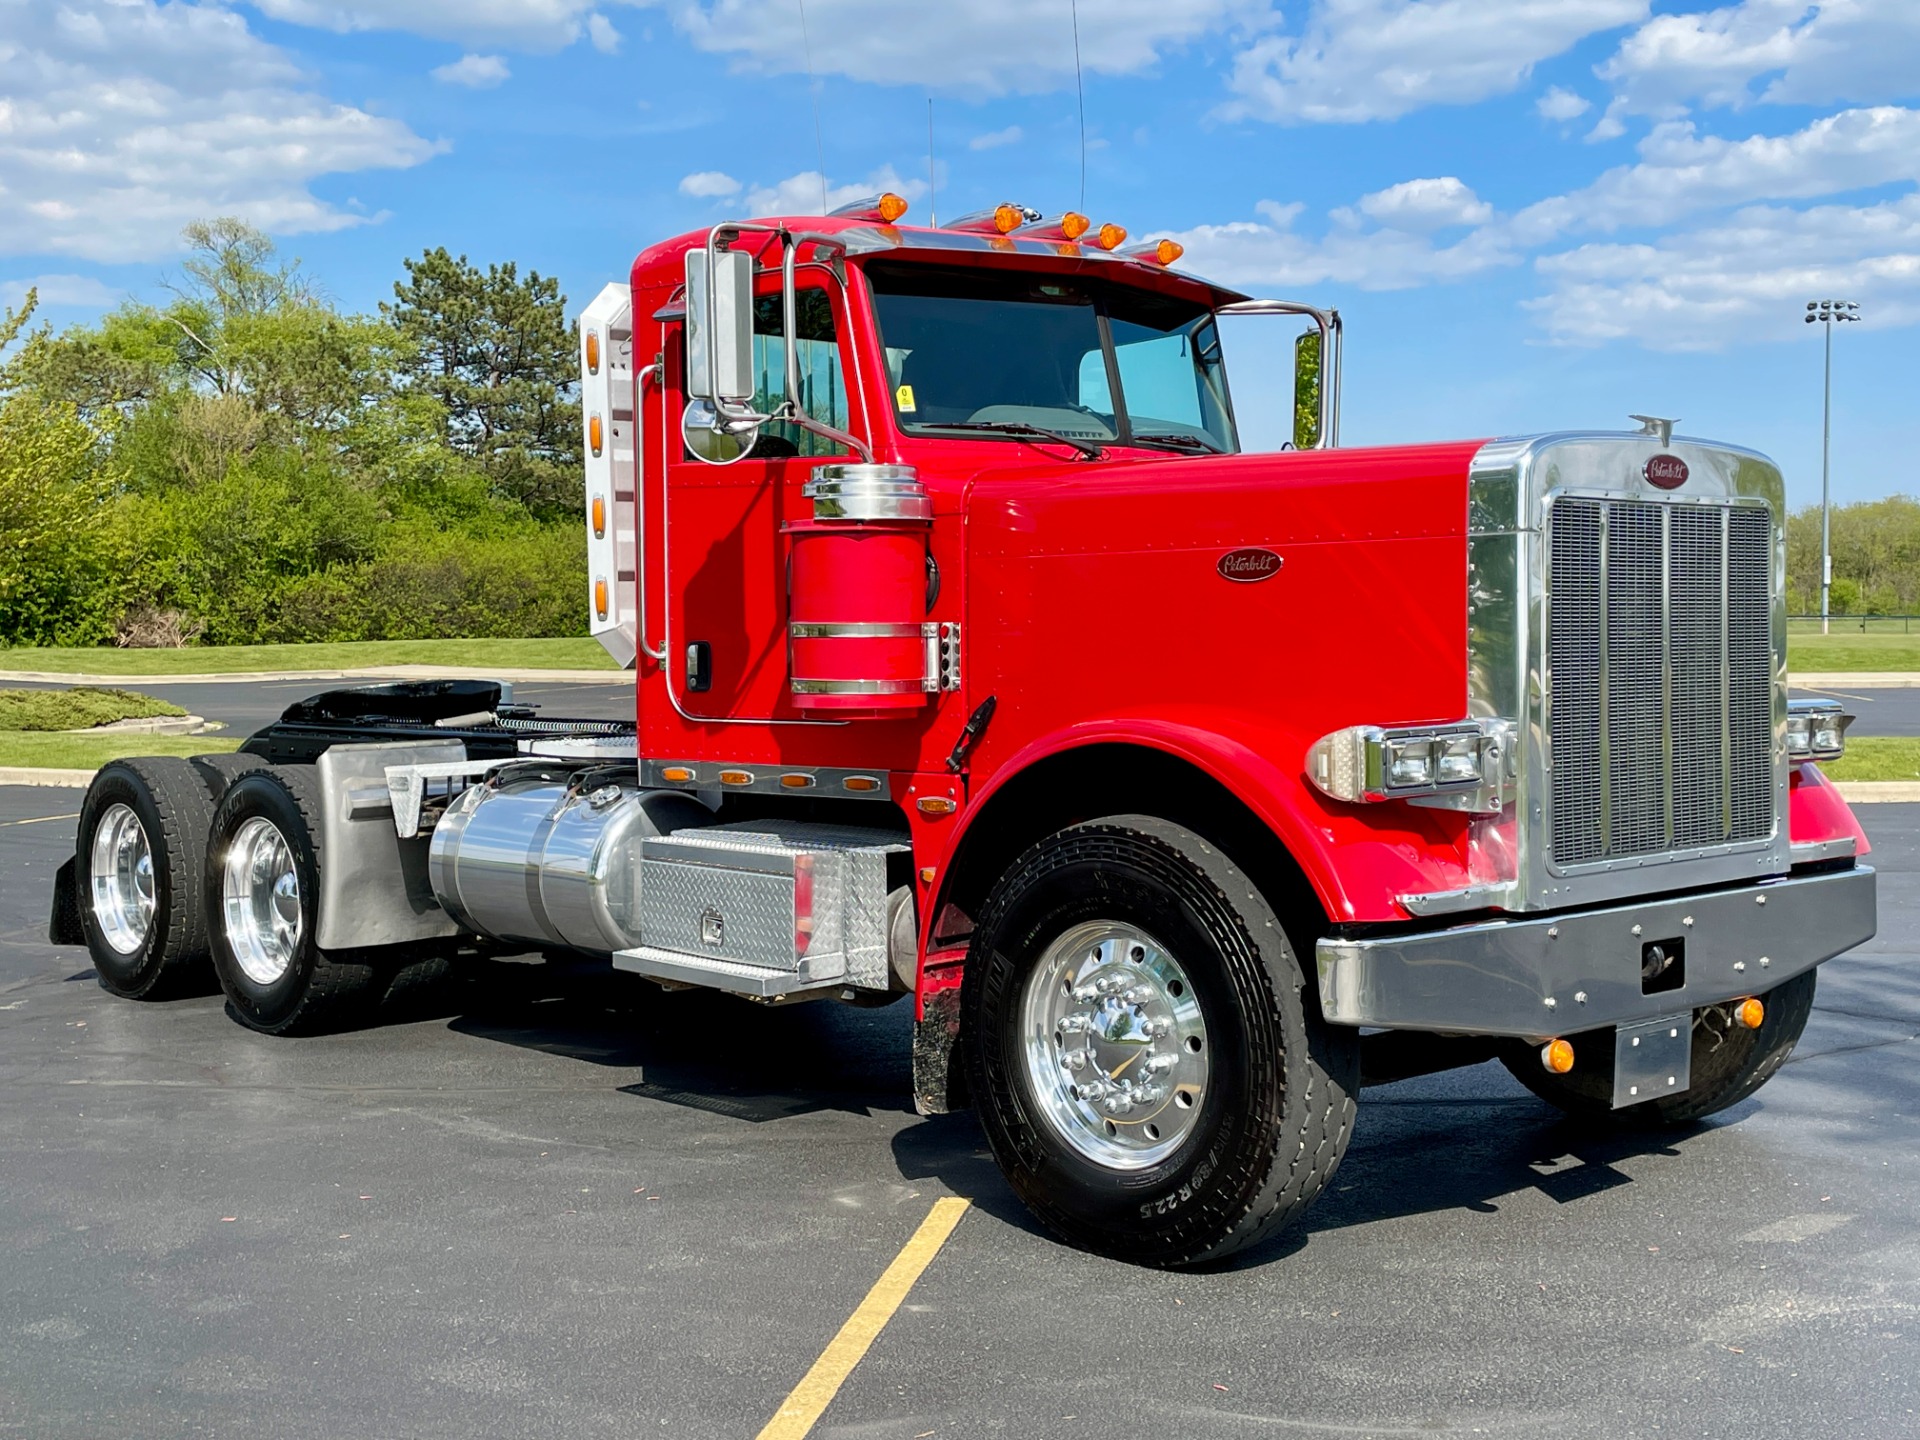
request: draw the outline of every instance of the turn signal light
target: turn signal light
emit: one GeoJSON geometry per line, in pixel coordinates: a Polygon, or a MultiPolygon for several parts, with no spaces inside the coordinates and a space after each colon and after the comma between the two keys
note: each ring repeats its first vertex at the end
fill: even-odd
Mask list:
{"type": "Polygon", "coordinates": [[[1750,1030],[1758,1030],[1765,1020],[1765,1007],[1758,998],[1746,998],[1735,1007],[1734,1014],[1735,1018],[1740,1025],[1750,1030]]]}
{"type": "Polygon", "coordinates": [[[1128,233],[1124,227],[1116,224],[1109,223],[1102,225],[1092,238],[1091,243],[1104,250],[1113,251],[1119,248],[1125,241],[1128,233]]]}
{"type": "Polygon", "coordinates": [[[603,425],[602,418],[597,412],[590,416],[588,427],[588,435],[591,451],[594,456],[601,456],[603,449],[603,425]]]}
{"type": "Polygon", "coordinates": [[[595,539],[604,538],[606,527],[606,508],[604,496],[595,495],[591,503],[591,525],[595,539]]]}
{"type": "Polygon", "coordinates": [[[602,620],[608,619],[610,605],[609,588],[605,578],[595,579],[594,588],[594,601],[597,617],[602,620]]]}
{"type": "Polygon", "coordinates": [[[588,330],[585,339],[585,355],[590,374],[597,375],[600,367],[600,342],[597,330],[588,330]]]}
{"type": "Polygon", "coordinates": [[[1567,1040],[1556,1038],[1541,1048],[1540,1055],[1542,1065],[1549,1073],[1560,1075],[1568,1074],[1574,1068],[1575,1058],[1573,1046],[1567,1040]]]}
{"type": "Polygon", "coordinates": [[[924,815],[931,817],[945,816],[954,813],[957,807],[952,798],[933,796],[920,798],[917,802],[917,809],[924,815]]]}

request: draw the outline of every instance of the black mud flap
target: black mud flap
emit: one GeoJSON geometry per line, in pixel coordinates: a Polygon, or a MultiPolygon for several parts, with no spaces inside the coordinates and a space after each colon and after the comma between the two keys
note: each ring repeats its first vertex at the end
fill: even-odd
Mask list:
{"type": "Polygon", "coordinates": [[[56,945],[82,945],[86,943],[80,915],[77,873],[77,857],[69,857],[56,871],[51,915],[48,935],[50,943],[56,945]]]}
{"type": "Polygon", "coordinates": [[[926,1001],[925,1018],[915,1022],[912,1049],[913,1086],[916,1112],[922,1115],[938,1115],[971,1108],[958,1043],[960,1031],[960,990],[955,988],[935,992],[926,1001]]]}

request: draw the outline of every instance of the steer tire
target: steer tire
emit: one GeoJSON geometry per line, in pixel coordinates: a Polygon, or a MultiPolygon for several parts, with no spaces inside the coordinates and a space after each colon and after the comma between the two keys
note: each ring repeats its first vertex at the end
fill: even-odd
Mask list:
{"type": "Polygon", "coordinates": [[[211,802],[197,774],[184,758],[158,757],[111,761],[96,774],[84,800],[77,833],[75,891],[82,933],[101,986],[118,997],[156,1001],[189,991],[205,977],[209,946],[202,890],[211,802]],[[124,827],[123,810],[137,821],[148,859],[137,884],[151,897],[152,911],[142,934],[113,923],[114,909],[104,890],[112,877],[95,873],[100,863],[93,853],[103,825],[124,827]]]}
{"type": "MultiPolygon", "coordinates": [[[[962,990],[963,1032],[968,1080],[991,1147],[1013,1190],[1043,1222],[1070,1242],[1131,1263],[1178,1268],[1215,1261],[1277,1233],[1315,1199],[1331,1179],[1349,1143],[1359,1085],[1359,1036],[1325,1024],[1288,933],[1258,886],[1212,842],[1171,822],[1144,816],[1115,816],[1061,830],[1023,853],[997,882],[982,909],[962,990]],[[1204,1024],[1208,1070],[1192,1116],[1171,1152],[1117,1159],[1101,1152],[1097,1106],[1076,1122],[1047,1046],[1068,1044],[1043,1012],[1057,974],[1071,1003],[1107,969],[1055,970],[1079,964],[1073,938],[1104,927],[1149,937],[1184,975],[1204,1024]]],[[[1111,1027],[1090,1035],[1083,1062],[1116,1033],[1111,1027]]],[[[1105,1125],[1106,1135],[1160,1136],[1129,1117],[1137,1132],[1105,1125]]],[[[1144,987],[1113,997],[1130,1008],[1144,987]]],[[[1168,1081],[1188,1073],[1176,1057],[1168,1081]]]]}
{"type": "Polygon", "coordinates": [[[245,770],[227,788],[212,818],[206,885],[206,900],[213,960],[233,1018],[249,1028],[272,1035],[322,1032],[362,1023],[380,999],[384,974],[365,952],[323,952],[316,943],[320,873],[326,861],[320,842],[321,789],[310,769],[298,766],[274,766],[245,770]],[[286,844],[297,892],[295,931],[283,967],[277,955],[250,952],[245,933],[246,905],[228,900],[229,871],[237,883],[243,878],[235,848],[254,821],[265,821],[286,844]]]}
{"type": "Polygon", "coordinates": [[[1609,1030],[1573,1037],[1576,1067],[1563,1076],[1545,1070],[1534,1045],[1517,1043],[1506,1048],[1501,1058],[1511,1073],[1534,1094],[1581,1122],[1611,1128],[1654,1129],[1686,1126],[1748,1098],[1782,1067],[1797,1043],[1812,1010],[1817,971],[1809,970],[1761,996],[1766,1012],[1758,1030],[1711,1024],[1706,1009],[1694,1012],[1690,1087],[1685,1092],[1613,1110],[1611,1103],[1614,1083],[1613,1036],[1609,1030]]]}

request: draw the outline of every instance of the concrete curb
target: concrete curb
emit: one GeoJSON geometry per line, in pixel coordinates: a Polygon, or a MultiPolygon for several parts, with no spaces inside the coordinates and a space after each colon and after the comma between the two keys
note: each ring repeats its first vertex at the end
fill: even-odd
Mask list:
{"type": "Polygon", "coordinates": [[[60,733],[87,735],[102,735],[146,734],[173,736],[192,735],[225,728],[221,726],[209,727],[204,717],[190,714],[182,716],[145,717],[124,720],[104,725],[65,731],[60,733]]]}
{"type": "Polygon", "coordinates": [[[1812,672],[1804,674],[1789,674],[1789,686],[1796,688],[1822,690],[1833,690],[1885,688],[1920,688],[1920,673],[1910,672],[1812,672]]]}
{"type": "Polygon", "coordinates": [[[295,681],[430,679],[435,678],[496,680],[525,684],[547,683],[633,685],[635,679],[632,671],[500,669],[494,668],[413,665],[345,670],[288,671],[245,671],[167,675],[107,675],[79,673],[23,671],[0,671],[0,685],[17,682],[122,687],[128,686],[295,681]]]}
{"type": "Polygon", "coordinates": [[[1893,782],[1833,781],[1833,785],[1850,804],[1874,803],[1905,803],[1920,802],[1920,782],[1893,782]]]}
{"type": "Polygon", "coordinates": [[[90,784],[96,771],[73,769],[57,769],[37,767],[0,767],[0,785],[11,785],[86,789],[90,784]]]}

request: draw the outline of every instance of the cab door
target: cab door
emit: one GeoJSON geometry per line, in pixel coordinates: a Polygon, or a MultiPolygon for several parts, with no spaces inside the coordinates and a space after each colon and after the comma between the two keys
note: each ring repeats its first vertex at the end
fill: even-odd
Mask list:
{"type": "MultiPolygon", "coordinates": [[[[680,438],[668,446],[666,548],[668,560],[670,625],[666,664],[679,707],[691,718],[740,719],[799,718],[787,699],[787,547],[781,526],[811,512],[801,490],[815,465],[852,457],[845,449],[789,421],[767,423],[749,452],[722,465],[697,459],[680,438]]],[[[822,267],[802,266],[796,285],[801,400],[807,415],[844,431],[866,433],[856,396],[843,293],[822,267]]],[[[756,410],[767,414],[780,406],[785,392],[781,301],[777,272],[757,278],[753,348],[756,410]]],[[[674,413],[687,402],[683,392],[674,413]]],[[[684,326],[675,343],[684,345],[684,326]]]]}

